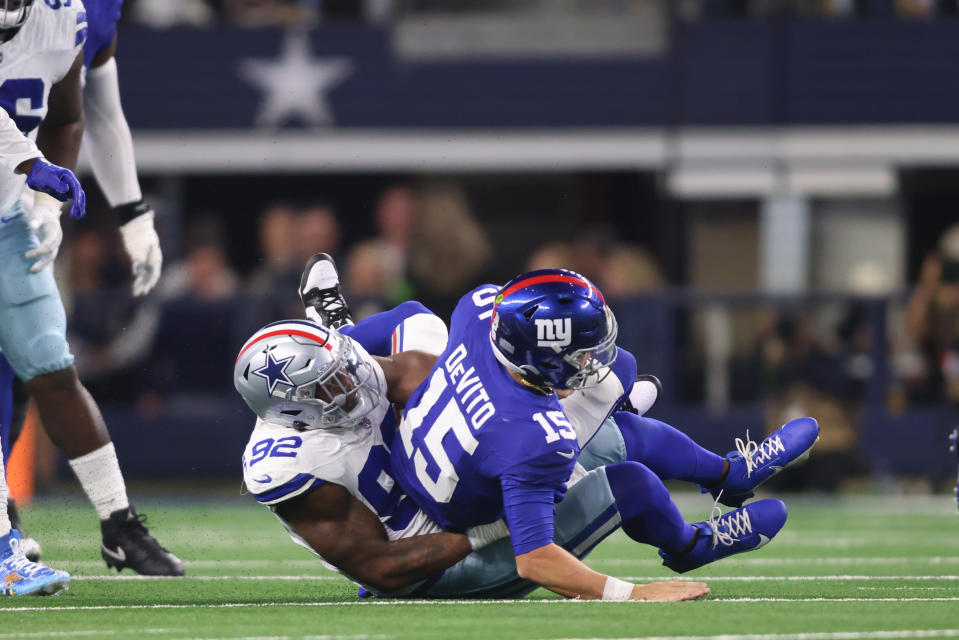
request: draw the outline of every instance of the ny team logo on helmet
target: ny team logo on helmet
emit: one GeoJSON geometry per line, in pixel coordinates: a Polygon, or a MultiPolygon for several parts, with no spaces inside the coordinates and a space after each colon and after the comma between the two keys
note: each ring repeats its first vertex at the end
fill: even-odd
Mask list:
{"type": "Polygon", "coordinates": [[[379,389],[377,375],[368,359],[362,357],[355,342],[337,332],[304,320],[286,320],[268,325],[253,335],[241,349],[234,366],[234,385],[244,400],[260,419],[302,430],[307,429],[357,426],[375,408],[379,389]]]}
{"type": "Polygon", "coordinates": [[[34,0],[0,0],[0,30],[11,29],[21,27],[26,21],[29,16],[34,0]]]}
{"type": "Polygon", "coordinates": [[[495,357],[507,368],[543,386],[562,389],[580,389],[599,383],[607,374],[617,355],[616,343],[617,329],[615,318],[606,304],[600,291],[586,278],[572,271],[556,269],[545,269],[522,274],[504,285],[495,299],[490,338],[495,357]]]}

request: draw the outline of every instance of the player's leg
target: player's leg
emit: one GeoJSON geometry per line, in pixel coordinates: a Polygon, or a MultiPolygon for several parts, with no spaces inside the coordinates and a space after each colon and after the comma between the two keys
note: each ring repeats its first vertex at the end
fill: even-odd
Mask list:
{"type": "MultiPolygon", "coordinates": [[[[760,548],[779,531],[785,522],[785,505],[777,500],[763,500],[704,522],[690,524],[685,521],[659,478],[643,465],[628,461],[594,469],[573,485],[555,511],[555,542],[577,557],[584,558],[609,535],[620,528],[633,540],[658,547],[666,565],[680,573],[731,555],[760,548]]],[[[488,597],[506,598],[523,596],[539,586],[517,576],[511,540],[507,537],[480,549],[446,571],[432,584],[428,583],[407,597],[455,598],[488,597]]]]}
{"type": "Polygon", "coordinates": [[[424,305],[415,301],[406,301],[389,310],[372,315],[358,322],[354,325],[341,327],[340,332],[356,341],[372,355],[385,356],[413,349],[424,350],[431,353],[442,353],[447,343],[448,331],[444,323],[424,305]]]}
{"type": "Polygon", "coordinates": [[[328,254],[320,253],[314,255],[308,262],[302,275],[299,292],[308,318],[336,329],[356,341],[372,355],[384,356],[410,349],[424,349],[432,353],[441,353],[445,347],[447,333],[445,325],[427,307],[416,301],[404,302],[389,310],[372,315],[354,324],[347,304],[333,259],[328,254]]]}
{"type": "MultiPolygon", "coordinates": [[[[22,428],[25,416],[26,404],[20,396],[24,393],[22,383],[16,378],[12,368],[4,355],[0,351],[0,446],[2,446],[2,456],[3,468],[7,469],[11,452],[22,428]]],[[[34,539],[26,535],[22,525],[17,507],[12,498],[8,497],[6,502],[8,515],[12,527],[21,533],[21,548],[28,559],[35,562],[40,560],[42,552],[40,544],[34,539]]]]}
{"type": "Polygon", "coordinates": [[[5,477],[5,466],[0,461],[0,595],[48,595],[57,593],[68,587],[70,579],[69,574],[33,562],[25,556],[20,533],[17,529],[13,528],[7,512],[8,489],[5,477]]]}
{"type": "Polygon", "coordinates": [[[101,531],[104,538],[103,555],[109,566],[128,566],[140,573],[158,575],[183,575],[183,563],[163,548],[149,535],[140,518],[130,505],[114,448],[96,403],[78,380],[65,335],[65,313],[50,268],[34,274],[29,271],[30,263],[22,256],[38,242],[22,215],[4,225],[0,231],[0,345],[18,377],[26,382],[26,388],[33,397],[45,429],[53,442],[67,457],[86,494],[94,505],[101,520],[101,531]]]}
{"type": "Polygon", "coordinates": [[[737,449],[722,457],[703,448],[679,430],[663,422],[626,412],[617,412],[613,416],[626,444],[627,459],[644,463],[663,479],[680,479],[699,484],[703,492],[709,492],[727,506],[737,507],[753,495],[754,489],[779,472],[806,459],[818,438],[819,431],[817,422],[809,417],[790,421],[757,445],[747,436],[746,440],[736,439],[737,449]]]}

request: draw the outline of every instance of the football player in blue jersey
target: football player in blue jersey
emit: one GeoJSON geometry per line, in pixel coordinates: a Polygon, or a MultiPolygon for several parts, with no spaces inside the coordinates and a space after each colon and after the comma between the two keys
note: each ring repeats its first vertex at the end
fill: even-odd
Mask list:
{"type": "MultiPolygon", "coordinates": [[[[354,578],[382,594],[446,597],[519,595],[537,586],[517,576],[510,541],[495,543],[488,549],[478,550],[452,568],[411,589],[397,589],[396,574],[384,575],[378,568],[386,565],[395,569],[401,560],[390,556],[393,537],[405,540],[412,533],[430,530],[410,526],[410,518],[402,519],[404,530],[394,531],[398,519],[389,506],[401,503],[387,469],[369,469],[377,460],[360,453],[365,463],[363,475],[378,480],[364,491],[362,478],[358,490],[347,480],[326,478],[329,484],[350,485],[351,490],[325,485],[320,491],[302,480],[316,475],[316,466],[305,459],[301,464],[295,453],[284,463],[294,469],[307,470],[306,474],[285,470],[294,478],[287,487],[265,492],[256,476],[250,476],[247,487],[265,504],[270,504],[300,544],[304,544],[354,578]],[[370,536],[350,536],[347,544],[335,531],[356,531],[360,525],[350,522],[365,510],[345,507],[350,493],[379,515],[390,534],[387,538],[375,525],[375,518],[367,522],[370,536]],[[379,562],[363,564],[350,559],[375,556],[379,562]],[[377,495],[388,482],[392,499],[377,495]],[[333,491],[347,494],[331,500],[325,493],[333,491]]],[[[574,468],[569,495],[556,508],[556,535],[565,547],[581,557],[626,519],[624,527],[633,538],[654,542],[666,538],[677,523],[661,522],[678,516],[661,483],[647,471],[628,467],[611,470],[620,484],[639,481],[630,488],[640,497],[649,492],[655,500],[634,499],[626,508],[629,518],[623,518],[623,507],[609,504],[608,479],[586,470],[623,461],[631,453],[614,422],[608,419],[597,434],[595,427],[581,427],[595,434],[580,457],[581,464],[574,468]],[[601,504],[601,514],[589,509],[601,504]]],[[[387,338],[399,319],[395,314],[399,309],[352,326],[331,259],[319,254],[308,266],[301,283],[301,292],[309,317],[340,327],[373,353],[388,354],[404,341],[402,326],[394,332],[392,346],[387,338]]],[[[761,505],[692,526],[691,550],[674,559],[666,555],[667,565],[681,572],[738,551],[759,547],[776,531],[777,502],[761,505]],[[754,526],[748,517],[765,512],[768,521],[754,526]]],[[[695,597],[706,585],[659,584],[636,586],[607,578],[603,593],[604,597],[668,599],[695,597]]],[[[432,558],[439,564],[441,556],[451,562],[470,550],[453,540],[430,537],[420,541],[433,549],[432,558]]],[[[575,398],[568,398],[564,407],[575,424],[590,416],[591,408],[575,398]]],[[[262,419],[264,401],[247,381],[237,387],[262,419]]],[[[254,431],[247,459],[263,461],[265,441],[254,431]]],[[[686,473],[681,460],[671,460],[660,465],[664,472],[686,473]]],[[[480,544],[494,540],[475,535],[476,530],[497,531],[493,524],[466,529],[480,544]]],[[[407,540],[402,563],[417,556],[417,542],[407,540]]],[[[645,452],[654,451],[658,443],[674,444],[675,436],[660,434],[645,452]]],[[[616,414],[617,420],[632,418],[632,414],[616,414]]],[[[594,389],[579,396],[597,395],[594,389]]],[[[781,455],[775,462],[788,464],[781,455]]],[[[707,470],[704,479],[715,479],[707,470]]]]}
{"type": "MultiPolygon", "coordinates": [[[[60,241],[60,202],[41,191],[26,188],[28,183],[22,176],[0,175],[0,349],[35,401],[46,432],[65,455],[100,517],[103,542],[101,553],[109,566],[128,567],[145,574],[183,575],[183,563],[161,546],[149,533],[130,504],[112,442],[95,403],[79,381],[65,337],[65,312],[50,269],[60,241]]],[[[88,30],[86,13],[79,2],[5,0],[0,7],[0,38],[4,55],[0,59],[0,104],[24,134],[36,139],[38,147],[51,162],[67,168],[74,168],[83,131],[82,52],[88,30]]]]}

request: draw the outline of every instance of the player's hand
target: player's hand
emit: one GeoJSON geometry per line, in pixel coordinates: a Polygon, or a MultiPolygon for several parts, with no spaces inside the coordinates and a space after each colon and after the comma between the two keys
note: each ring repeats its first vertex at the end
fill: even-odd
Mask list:
{"type": "Polygon", "coordinates": [[[666,582],[657,582],[641,585],[635,585],[630,600],[661,601],[680,601],[693,600],[708,594],[710,590],[706,584],[701,582],[687,582],[676,579],[666,582]]]}
{"type": "Polygon", "coordinates": [[[51,197],[46,197],[38,194],[34,207],[27,214],[27,221],[38,237],[39,245],[35,248],[25,253],[25,257],[29,260],[36,260],[29,270],[35,274],[53,263],[57,255],[63,237],[63,233],[60,225],[61,208],[59,203],[51,197]]]}
{"type": "Polygon", "coordinates": [[[76,176],[68,169],[50,163],[39,157],[34,159],[26,181],[27,185],[34,190],[45,193],[62,202],[73,200],[70,211],[72,218],[82,218],[85,214],[86,196],[76,176]]]}
{"type": "Polygon", "coordinates": [[[149,293],[157,283],[160,276],[162,264],[162,254],[158,237],[154,225],[154,212],[148,207],[145,212],[119,227],[125,248],[130,258],[134,278],[133,285],[133,292],[136,297],[149,293]]]}

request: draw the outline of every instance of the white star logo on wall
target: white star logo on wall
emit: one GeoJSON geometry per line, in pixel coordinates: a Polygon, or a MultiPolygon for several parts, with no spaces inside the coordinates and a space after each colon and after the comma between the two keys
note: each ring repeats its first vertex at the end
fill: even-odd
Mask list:
{"type": "Polygon", "coordinates": [[[307,34],[303,32],[290,32],[284,38],[279,57],[274,59],[251,58],[241,61],[238,70],[241,77],[261,90],[264,95],[255,119],[255,124],[260,127],[275,128],[295,118],[312,127],[330,126],[335,122],[326,93],[344,81],[353,72],[353,64],[348,58],[318,58],[313,55],[307,34]]]}

